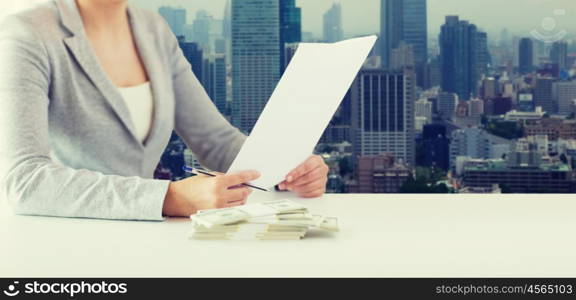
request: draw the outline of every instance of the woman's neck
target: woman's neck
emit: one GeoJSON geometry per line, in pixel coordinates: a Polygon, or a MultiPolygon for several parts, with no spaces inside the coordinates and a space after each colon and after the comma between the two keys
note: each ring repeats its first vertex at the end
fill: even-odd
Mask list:
{"type": "Polygon", "coordinates": [[[76,2],[83,20],[84,26],[87,32],[98,33],[120,33],[124,29],[129,29],[128,17],[127,16],[127,0],[76,0],[76,2]]]}

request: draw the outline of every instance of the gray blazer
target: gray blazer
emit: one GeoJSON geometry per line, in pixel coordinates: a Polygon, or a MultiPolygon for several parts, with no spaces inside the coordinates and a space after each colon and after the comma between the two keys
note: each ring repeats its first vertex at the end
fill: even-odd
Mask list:
{"type": "Polygon", "coordinates": [[[217,110],[192,72],[191,67],[181,52],[177,40],[160,15],[130,6],[128,12],[135,40],[152,85],[155,109],[152,127],[148,139],[142,144],[138,139],[128,110],[119,92],[100,65],[85,34],[82,21],[74,0],[55,0],[6,18],[0,26],[0,183],[1,189],[17,214],[116,219],[162,220],[162,208],[169,181],[153,180],[153,173],[174,128],[205,166],[216,171],[226,171],[245,140],[245,136],[229,124],[217,110]]]}

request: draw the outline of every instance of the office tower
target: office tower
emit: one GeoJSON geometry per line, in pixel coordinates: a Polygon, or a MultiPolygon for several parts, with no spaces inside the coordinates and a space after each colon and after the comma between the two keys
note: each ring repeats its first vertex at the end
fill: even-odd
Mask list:
{"type": "Polygon", "coordinates": [[[165,19],[172,31],[177,37],[185,35],[184,31],[184,27],[186,23],[186,9],[182,8],[175,8],[167,6],[163,6],[158,9],[159,14],[165,19]]]}
{"type": "Polygon", "coordinates": [[[227,0],[226,3],[224,12],[223,17],[223,36],[225,43],[225,48],[226,60],[227,64],[231,64],[231,59],[232,55],[231,51],[232,29],[232,25],[231,4],[231,0],[227,0]]]}
{"type": "Polygon", "coordinates": [[[323,134],[321,138],[321,143],[335,144],[339,144],[345,142],[352,143],[351,132],[351,90],[349,89],[343,100],[340,105],[323,134]]]}
{"type": "Polygon", "coordinates": [[[225,40],[231,40],[232,36],[232,25],[231,4],[231,0],[227,0],[225,6],[223,21],[223,36],[225,40]]]}
{"type": "Polygon", "coordinates": [[[301,9],[295,5],[295,0],[280,0],[280,36],[281,62],[281,71],[282,73],[287,65],[286,61],[286,48],[288,44],[296,44],[302,41],[301,9]]]}
{"type": "Polygon", "coordinates": [[[568,44],[564,41],[559,41],[554,43],[553,42],[550,52],[550,59],[552,63],[557,65],[560,71],[561,70],[565,70],[569,68],[570,67],[567,62],[568,60],[568,44]]]}
{"type": "Polygon", "coordinates": [[[534,69],[534,48],[533,41],[529,38],[521,38],[519,45],[519,71],[522,75],[531,73],[534,69]]]}
{"type": "Polygon", "coordinates": [[[232,105],[232,123],[243,131],[250,133],[260,114],[272,93],[280,77],[281,63],[280,46],[280,33],[279,0],[232,0],[232,94],[233,98],[232,105]]]}
{"type": "Polygon", "coordinates": [[[292,43],[290,44],[285,44],[284,48],[283,57],[283,64],[284,68],[288,66],[288,65],[291,61],[298,47],[299,43],[292,43]]]}
{"type": "Polygon", "coordinates": [[[471,117],[481,117],[484,113],[484,101],[480,99],[473,99],[469,101],[468,102],[469,106],[468,110],[470,118],[471,117]]]}
{"type": "MultiPolygon", "coordinates": [[[[402,40],[413,47],[416,66],[424,66],[428,59],[427,10],[427,0],[403,0],[403,24],[402,29],[403,31],[402,40]]],[[[421,82],[420,77],[417,81],[421,82]]]]}
{"type": "Polygon", "coordinates": [[[487,115],[503,115],[507,113],[512,110],[513,103],[511,97],[506,97],[499,95],[495,97],[484,101],[484,113],[487,115]]]}
{"type": "Polygon", "coordinates": [[[403,38],[403,0],[382,0],[381,2],[380,23],[380,39],[379,39],[381,55],[382,67],[388,69],[392,67],[391,57],[392,59],[392,51],[398,47],[403,38]]]}
{"type": "Polygon", "coordinates": [[[441,57],[437,56],[433,58],[432,58],[427,65],[426,69],[425,78],[425,83],[424,87],[426,88],[430,88],[437,87],[441,86],[442,75],[441,70],[440,58],[441,57]]]}
{"type": "Polygon", "coordinates": [[[573,104],[576,99],[576,80],[571,82],[557,82],[553,84],[553,96],[558,106],[558,113],[562,115],[569,115],[573,113],[573,104]]]}
{"type": "Polygon", "coordinates": [[[399,193],[402,186],[410,177],[411,173],[407,166],[400,163],[396,162],[394,156],[387,153],[388,154],[359,156],[356,163],[356,182],[349,186],[349,193],[399,193]]]}
{"type": "Polygon", "coordinates": [[[415,68],[415,63],[414,50],[413,46],[408,44],[403,41],[401,41],[398,46],[398,47],[392,50],[391,59],[391,70],[400,70],[404,68],[415,68]]]}
{"type": "Polygon", "coordinates": [[[489,66],[491,63],[491,56],[488,47],[488,37],[486,32],[477,32],[477,58],[476,62],[477,68],[476,66],[477,78],[479,80],[484,76],[488,75],[489,70],[489,66]]]}
{"type": "Polygon", "coordinates": [[[226,100],[227,88],[227,83],[226,79],[227,75],[226,66],[226,60],[224,54],[215,54],[205,59],[203,84],[208,94],[218,109],[223,114],[227,114],[227,104],[226,100]]]}
{"type": "Polygon", "coordinates": [[[457,157],[465,157],[486,159],[493,158],[499,158],[510,149],[512,142],[509,140],[490,134],[484,130],[476,127],[470,127],[453,131],[451,136],[450,151],[450,166],[455,169],[457,157]]]}
{"type": "Polygon", "coordinates": [[[555,79],[548,77],[540,77],[536,79],[534,91],[534,98],[535,106],[541,106],[544,112],[551,114],[556,113],[557,104],[555,103],[553,95],[553,84],[555,81],[555,79]]]}
{"type": "Polygon", "coordinates": [[[442,117],[446,119],[451,119],[455,111],[457,103],[459,102],[459,98],[457,94],[445,92],[441,92],[438,96],[438,110],[442,117]]]}
{"type": "Polygon", "coordinates": [[[324,41],[330,43],[337,42],[343,40],[342,16],[341,7],[340,3],[334,3],[328,11],[326,11],[323,17],[323,25],[324,41]]]}
{"type": "Polygon", "coordinates": [[[422,142],[422,153],[418,153],[421,160],[418,164],[422,166],[440,168],[447,171],[449,167],[449,150],[450,140],[446,133],[446,126],[442,124],[428,124],[423,127],[422,142]]]}
{"type": "Polygon", "coordinates": [[[432,121],[432,114],[433,116],[432,107],[432,103],[426,99],[419,99],[419,100],[415,102],[415,116],[418,117],[425,117],[428,122],[432,121]]]}
{"type": "Polygon", "coordinates": [[[530,112],[534,111],[536,107],[535,108],[534,98],[532,92],[523,91],[518,94],[518,98],[517,105],[519,111],[524,112],[530,112]]]}
{"type": "Polygon", "coordinates": [[[414,104],[415,100],[414,89],[414,74],[410,72],[396,72],[379,69],[365,69],[360,71],[352,87],[352,136],[355,157],[363,155],[376,155],[384,153],[391,153],[399,162],[414,167],[415,157],[414,116],[414,104]]]}
{"type": "Polygon", "coordinates": [[[478,79],[478,60],[477,29],[475,25],[471,24],[467,21],[459,20],[458,16],[446,16],[446,23],[441,27],[440,42],[442,81],[442,90],[446,92],[452,92],[457,94],[461,100],[468,100],[472,96],[476,94],[476,90],[478,79]]]}
{"type": "Polygon", "coordinates": [[[203,10],[199,10],[196,14],[195,18],[192,25],[193,30],[192,41],[198,44],[205,52],[210,53],[212,49],[210,42],[211,40],[210,38],[211,28],[214,21],[213,16],[209,15],[207,11],[203,10]]]}
{"type": "Polygon", "coordinates": [[[383,68],[393,68],[394,57],[392,57],[394,49],[398,48],[401,41],[412,47],[417,77],[417,84],[424,87],[426,66],[428,60],[427,13],[427,0],[381,0],[380,23],[380,36],[379,43],[381,60],[383,68]]]}
{"type": "Polygon", "coordinates": [[[184,56],[188,61],[191,65],[192,69],[198,80],[202,82],[204,77],[203,76],[204,61],[203,56],[203,52],[198,45],[199,44],[183,41],[185,40],[181,35],[179,38],[179,44],[184,56]]]}
{"type": "Polygon", "coordinates": [[[483,78],[480,92],[480,96],[485,100],[490,99],[496,97],[499,92],[500,92],[499,83],[494,77],[483,78]]]}

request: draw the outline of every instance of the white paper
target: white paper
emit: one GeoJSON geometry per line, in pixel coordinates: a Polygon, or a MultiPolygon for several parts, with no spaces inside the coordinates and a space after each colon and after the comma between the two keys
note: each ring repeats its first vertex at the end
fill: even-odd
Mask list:
{"type": "Polygon", "coordinates": [[[344,97],[376,41],[376,35],[329,44],[301,43],[251,133],[228,171],[258,170],[262,176],[250,184],[269,189],[283,181],[288,173],[297,167],[309,157],[344,97]]]}

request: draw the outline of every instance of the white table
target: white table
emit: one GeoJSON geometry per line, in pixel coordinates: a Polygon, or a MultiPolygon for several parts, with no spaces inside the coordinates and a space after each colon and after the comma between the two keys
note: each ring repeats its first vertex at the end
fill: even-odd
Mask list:
{"type": "Polygon", "coordinates": [[[336,234],[315,233],[300,241],[203,241],[187,240],[190,224],[187,219],[172,219],[165,222],[133,222],[15,216],[7,215],[0,217],[0,276],[7,277],[66,276],[158,277],[235,276],[315,276],[454,277],[498,277],[502,276],[525,277],[576,276],[576,199],[571,195],[368,195],[327,195],[322,198],[311,200],[298,200],[308,205],[311,211],[340,217],[341,232],[336,234]]]}

